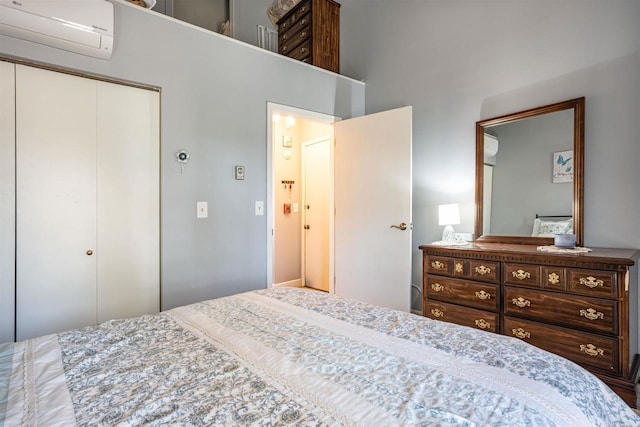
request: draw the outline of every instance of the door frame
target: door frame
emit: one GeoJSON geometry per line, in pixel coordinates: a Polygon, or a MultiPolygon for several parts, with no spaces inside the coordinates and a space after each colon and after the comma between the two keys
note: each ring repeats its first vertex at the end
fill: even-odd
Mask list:
{"type": "MultiPolygon", "coordinates": [[[[267,102],[267,180],[267,198],[266,202],[267,236],[267,267],[266,288],[273,288],[274,268],[275,218],[275,189],[274,152],[274,145],[276,142],[273,137],[273,115],[277,112],[287,113],[293,116],[297,119],[318,121],[331,124],[341,119],[338,117],[299,108],[271,102],[267,102]]],[[[330,281],[329,293],[334,293],[334,273],[333,269],[334,239],[333,217],[330,218],[330,241],[329,245],[330,249],[330,269],[329,273],[330,281]]],[[[331,206],[333,206],[334,173],[333,167],[334,161],[333,156],[334,148],[334,144],[330,144],[331,152],[330,190],[332,195],[330,199],[331,206]]],[[[330,140],[334,138],[332,133],[330,140]]],[[[302,263],[302,253],[300,262],[302,263]]]]}

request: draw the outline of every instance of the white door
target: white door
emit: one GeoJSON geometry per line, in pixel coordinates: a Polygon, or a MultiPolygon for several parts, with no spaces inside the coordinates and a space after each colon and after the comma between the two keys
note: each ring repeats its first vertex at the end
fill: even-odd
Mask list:
{"type": "Polygon", "coordinates": [[[411,262],[412,118],[412,107],[398,109],[342,121],[335,124],[335,236],[335,294],[399,310],[410,311],[411,273],[411,262]]]}
{"type": "Polygon", "coordinates": [[[98,323],[109,319],[135,316],[159,311],[159,96],[157,92],[93,80],[30,67],[16,66],[16,83],[16,328],[18,340],[98,323]]]}
{"type": "Polygon", "coordinates": [[[0,61],[0,342],[14,341],[15,303],[15,188],[15,65],[8,62],[0,61]]]}
{"type": "Polygon", "coordinates": [[[92,255],[96,248],[96,96],[95,81],[18,65],[16,71],[16,223],[16,324],[18,340],[96,323],[96,257],[92,255]]]}
{"type": "Polygon", "coordinates": [[[97,109],[97,205],[98,211],[97,235],[100,253],[97,258],[97,321],[102,322],[110,319],[132,317],[159,311],[160,259],[159,220],[159,93],[154,91],[97,81],[98,104],[97,109]]]}
{"type": "Polygon", "coordinates": [[[329,292],[330,224],[330,179],[331,175],[330,150],[330,139],[323,140],[305,143],[303,147],[303,165],[302,169],[304,186],[303,215],[304,223],[303,232],[304,286],[329,292]]]}

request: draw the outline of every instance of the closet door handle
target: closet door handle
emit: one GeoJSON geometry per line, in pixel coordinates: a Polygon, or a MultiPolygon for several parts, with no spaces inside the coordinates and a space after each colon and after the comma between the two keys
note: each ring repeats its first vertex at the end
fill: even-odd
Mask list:
{"type": "Polygon", "coordinates": [[[93,255],[93,251],[92,250],[88,250],[87,249],[86,254],[89,256],[93,255]]]}

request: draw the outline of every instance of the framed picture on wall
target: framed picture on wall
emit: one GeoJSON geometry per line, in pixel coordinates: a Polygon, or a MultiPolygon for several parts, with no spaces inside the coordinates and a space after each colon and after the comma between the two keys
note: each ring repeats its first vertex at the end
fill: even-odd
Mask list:
{"type": "Polygon", "coordinates": [[[567,150],[565,151],[555,152],[553,155],[553,169],[552,183],[562,183],[573,182],[574,161],[573,160],[573,150],[567,150]]]}

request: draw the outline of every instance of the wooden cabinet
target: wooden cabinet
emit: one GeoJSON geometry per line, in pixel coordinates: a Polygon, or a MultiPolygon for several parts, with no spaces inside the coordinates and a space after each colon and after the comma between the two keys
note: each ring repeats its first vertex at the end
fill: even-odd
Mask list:
{"type": "Polygon", "coordinates": [[[332,0],[302,0],[277,22],[278,32],[278,52],[283,55],[338,73],[340,69],[339,64],[339,19],[340,5],[332,0]]]}
{"type": "Polygon", "coordinates": [[[637,284],[629,282],[629,269],[634,265],[639,253],[635,250],[615,249],[595,249],[585,254],[554,254],[538,251],[536,246],[493,243],[474,243],[466,247],[458,248],[429,245],[419,246],[423,253],[423,316],[512,336],[576,362],[599,377],[632,406],[636,404],[635,386],[637,342],[637,284]]]}

